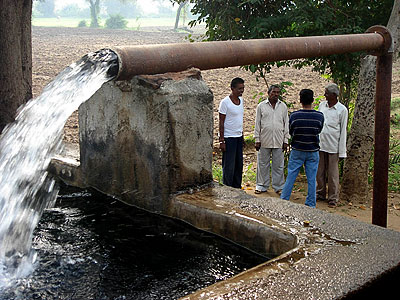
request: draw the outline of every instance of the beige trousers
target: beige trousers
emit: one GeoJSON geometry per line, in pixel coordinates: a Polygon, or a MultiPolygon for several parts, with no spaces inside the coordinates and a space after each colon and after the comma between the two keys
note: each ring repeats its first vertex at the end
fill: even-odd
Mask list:
{"type": "Polygon", "coordinates": [[[276,193],[282,190],[285,183],[284,172],[284,153],[282,148],[260,148],[257,155],[257,162],[256,185],[256,190],[263,191],[261,192],[267,191],[270,185],[270,165],[271,167],[272,187],[276,193]]]}
{"type": "Polygon", "coordinates": [[[339,154],[337,153],[333,154],[321,151],[319,153],[320,157],[317,174],[317,190],[316,188],[317,195],[317,199],[326,199],[326,185],[328,182],[328,201],[333,201],[337,202],[339,193],[339,170],[338,166],[339,160],[339,154]]]}

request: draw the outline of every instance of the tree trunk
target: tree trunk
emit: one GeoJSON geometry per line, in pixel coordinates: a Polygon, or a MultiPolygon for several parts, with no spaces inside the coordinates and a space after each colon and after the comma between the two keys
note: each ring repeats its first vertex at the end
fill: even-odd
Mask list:
{"type": "Polygon", "coordinates": [[[387,27],[390,31],[391,32],[394,44],[394,50],[393,48],[394,53],[393,57],[394,61],[399,57],[399,53],[400,47],[399,43],[400,41],[400,1],[396,0],[395,0],[391,15],[387,25],[387,27]]]}
{"type": "Polygon", "coordinates": [[[32,0],[16,0],[12,1],[4,0],[0,0],[0,102],[0,132],[9,123],[14,120],[17,108],[32,98],[32,55],[31,30],[32,0]]]}
{"type": "Polygon", "coordinates": [[[344,165],[340,199],[353,202],[363,202],[367,199],[369,190],[368,187],[368,177],[369,163],[373,148],[374,136],[374,127],[375,105],[374,101],[375,95],[376,69],[376,57],[372,56],[366,56],[363,60],[361,64],[358,87],[358,93],[355,106],[353,120],[351,129],[349,133],[347,149],[348,155],[344,165]]]}
{"type": "Polygon", "coordinates": [[[97,28],[99,27],[98,18],[98,14],[100,6],[100,0],[89,0],[90,6],[91,18],[91,22],[90,27],[97,28]]]}
{"type": "MultiPolygon", "coordinates": [[[[366,56],[362,61],[359,78],[357,99],[355,105],[354,115],[351,129],[348,138],[347,148],[348,152],[348,157],[345,162],[341,187],[340,199],[353,202],[364,202],[369,198],[368,175],[369,164],[373,149],[374,138],[375,98],[376,66],[376,57],[370,56],[366,56]]],[[[396,0],[387,26],[392,35],[394,43],[394,59],[398,56],[399,49],[400,5],[400,1],[396,0]]]]}
{"type": "Polygon", "coordinates": [[[177,10],[176,19],[175,23],[174,30],[177,30],[179,25],[179,21],[182,8],[186,5],[187,1],[180,3],[178,8],[177,10]]]}

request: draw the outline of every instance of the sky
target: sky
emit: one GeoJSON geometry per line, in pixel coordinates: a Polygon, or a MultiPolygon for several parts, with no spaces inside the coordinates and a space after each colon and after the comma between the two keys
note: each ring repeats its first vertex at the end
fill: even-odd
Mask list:
{"type": "MultiPolygon", "coordinates": [[[[162,4],[159,3],[159,1],[147,0],[137,0],[137,5],[140,7],[144,14],[153,14],[151,13],[158,14],[160,5],[171,7],[172,3],[168,0],[162,1],[162,4]]],[[[72,4],[76,4],[82,7],[87,7],[88,5],[87,1],[83,0],[55,0],[55,6],[56,10],[57,10],[65,6],[72,4]]]]}

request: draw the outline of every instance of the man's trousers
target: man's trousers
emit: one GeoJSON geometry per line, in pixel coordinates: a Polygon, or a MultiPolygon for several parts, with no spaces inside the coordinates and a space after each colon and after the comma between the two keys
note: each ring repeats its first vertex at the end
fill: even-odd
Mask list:
{"type": "Polygon", "coordinates": [[[223,184],[229,186],[237,188],[241,188],[242,177],[243,165],[243,137],[230,137],[225,139],[226,150],[223,154],[222,158],[223,178],[223,184]]]}
{"type": "Polygon", "coordinates": [[[258,152],[257,159],[257,164],[256,189],[263,192],[268,190],[270,183],[270,166],[271,164],[272,187],[276,193],[282,190],[285,182],[284,175],[284,153],[282,148],[260,148],[258,152]],[[272,159],[272,163],[270,163],[271,157],[272,159]]]}

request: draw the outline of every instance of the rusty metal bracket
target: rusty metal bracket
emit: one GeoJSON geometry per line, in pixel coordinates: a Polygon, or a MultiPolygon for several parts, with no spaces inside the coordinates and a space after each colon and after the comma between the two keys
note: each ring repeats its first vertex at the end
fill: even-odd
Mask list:
{"type": "Polygon", "coordinates": [[[393,53],[393,40],[390,32],[386,27],[379,25],[374,25],[367,29],[366,33],[377,33],[381,35],[383,37],[384,41],[381,47],[375,50],[369,51],[370,56],[371,55],[378,56],[383,55],[387,53],[393,53]]]}

